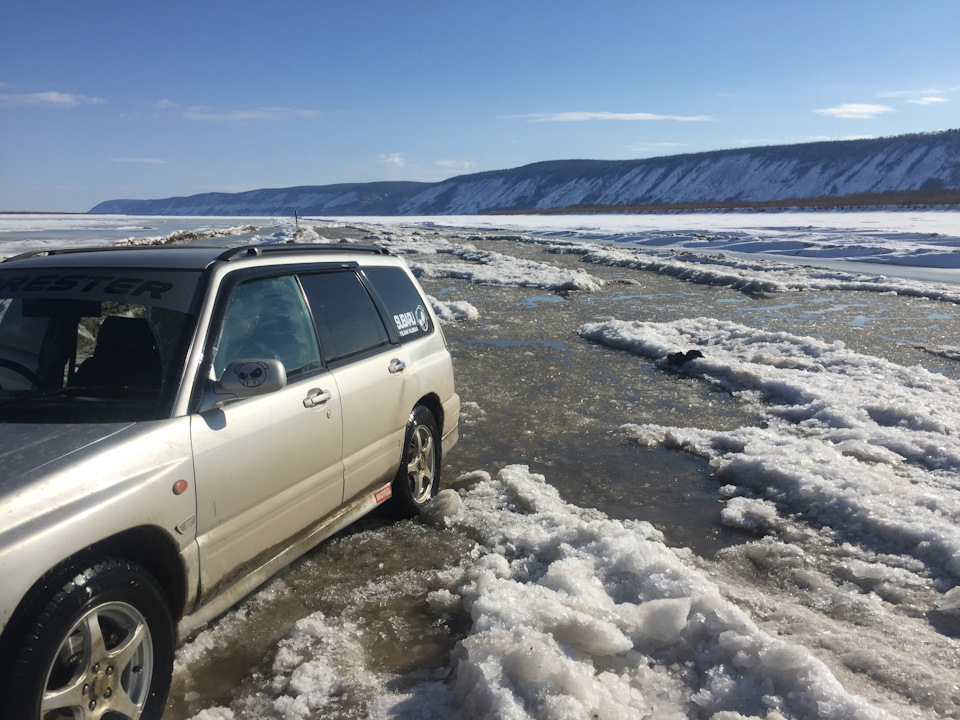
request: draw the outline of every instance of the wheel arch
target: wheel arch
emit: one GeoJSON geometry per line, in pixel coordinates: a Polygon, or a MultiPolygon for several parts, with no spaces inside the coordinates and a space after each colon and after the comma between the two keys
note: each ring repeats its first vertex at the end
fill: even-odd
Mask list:
{"type": "Polygon", "coordinates": [[[185,610],[187,595],[187,573],[179,549],[168,533],[155,526],[142,526],[125,531],[90,546],[76,556],[91,561],[104,557],[113,557],[132,561],[140,565],[150,573],[161,587],[170,609],[172,618],[176,621],[181,618],[185,610]]]}
{"type": "Polygon", "coordinates": [[[157,527],[143,526],[127,530],[97,542],[69,556],[44,573],[24,595],[13,612],[0,637],[0,674],[7,668],[2,667],[26,631],[39,602],[57,590],[75,574],[103,559],[114,558],[131,561],[141,566],[155,578],[163,593],[175,623],[183,615],[186,604],[186,570],[178,549],[167,533],[157,527]]]}
{"type": "Polygon", "coordinates": [[[444,429],[444,413],[442,403],[439,397],[434,393],[429,393],[418,400],[416,404],[426,407],[433,415],[437,423],[437,426],[442,436],[444,429]]]}

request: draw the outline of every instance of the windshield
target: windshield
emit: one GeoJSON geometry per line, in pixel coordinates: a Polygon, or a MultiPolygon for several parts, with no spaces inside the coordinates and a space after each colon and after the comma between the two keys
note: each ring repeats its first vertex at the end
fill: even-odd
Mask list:
{"type": "Polygon", "coordinates": [[[195,309],[200,273],[177,271],[123,271],[128,274],[79,269],[60,272],[0,269],[0,422],[64,423],[136,421],[165,417],[169,412],[181,378],[184,359],[195,325],[195,309]]]}

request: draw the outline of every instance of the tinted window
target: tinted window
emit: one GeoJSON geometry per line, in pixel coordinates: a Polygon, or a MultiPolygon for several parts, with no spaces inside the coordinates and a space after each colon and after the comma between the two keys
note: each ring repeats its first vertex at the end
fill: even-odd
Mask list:
{"type": "Polygon", "coordinates": [[[74,269],[69,270],[0,272],[0,422],[107,422],[155,419],[166,415],[178,389],[186,350],[193,331],[195,317],[181,310],[191,307],[200,275],[193,273],[74,269]]]}
{"type": "Polygon", "coordinates": [[[357,275],[352,272],[334,272],[301,276],[301,281],[313,313],[324,357],[330,363],[389,344],[389,337],[373,301],[357,275]]]}
{"type": "Polygon", "coordinates": [[[237,286],[230,299],[214,361],[215,376],[219,378],[229,362],[242,359],[279,359],[284,365],[288,378],[294,378],[321,366],[316,336],[300,288],[293,276],[252,279],[237,286]]]}
{"type": "Polygon", "coordinates": [[[420,294],[402,269],[394,267],[375,267],[365,269],[365,274],[383,301],[402,341],[412,340],[428,334],[432,331],[432,324],[420,294]]]}
{"type": "Polygon", "coordinates": [[[107,301],[136,304],[187,313],[193,312],[198,301],[200,273],[188,271],[169,271],[153,269],[121,268],[51,268],[47,270],[31,269],[19,270],[14,263],[10,269],[0,269],[0,297],[31,299],[47,302],[57,301],[90,302],[107,301]]]}

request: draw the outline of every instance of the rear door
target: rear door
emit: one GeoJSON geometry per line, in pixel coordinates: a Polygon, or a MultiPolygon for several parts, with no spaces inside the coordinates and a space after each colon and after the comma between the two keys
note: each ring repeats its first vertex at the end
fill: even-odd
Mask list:
{"type": "Polygon", "coordinates": [[[287,371],[288,385],[279,391],[226,404],[222,408],[193,416],[191,425],[196,469],[198,542],[201,556],[201,582],[203,594],[215,593],[219,585],[268,560],[296,536],[338,507],[343,500],[341,402],[334,376],[322,366],[316,334],[295,275],[251,279],[236,286],[229,295],[219,337],[211,348],[213,376],[218,377],[229,362],[241,359],[281,359],[287,371]]]}
{"type": "Polygon", "coordinates": [[[342,402],[344,440],[343,451],[345,500],[371,487],[391,481],[399,468],[406,424],[418,396],[407,369],[409,358],[400,344],[394,342],[375,303],[355,271],[350,270],[300,275],[300,279],[314,316],[325,361],[335,378],[342,402]]]}

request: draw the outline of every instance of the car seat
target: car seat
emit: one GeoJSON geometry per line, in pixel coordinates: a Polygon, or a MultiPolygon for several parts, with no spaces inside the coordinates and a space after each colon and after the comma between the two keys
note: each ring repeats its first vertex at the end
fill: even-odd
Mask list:
{"type": "Polygon", "coordinates": [[[101,323],[93,355],[82,363],[76,372],[75,384],[86,387],[129,388],[139,390],[158,391],[161,386],[161,361],[153,331],[145,318],[134,317],[110,316],[101,323]]]}

